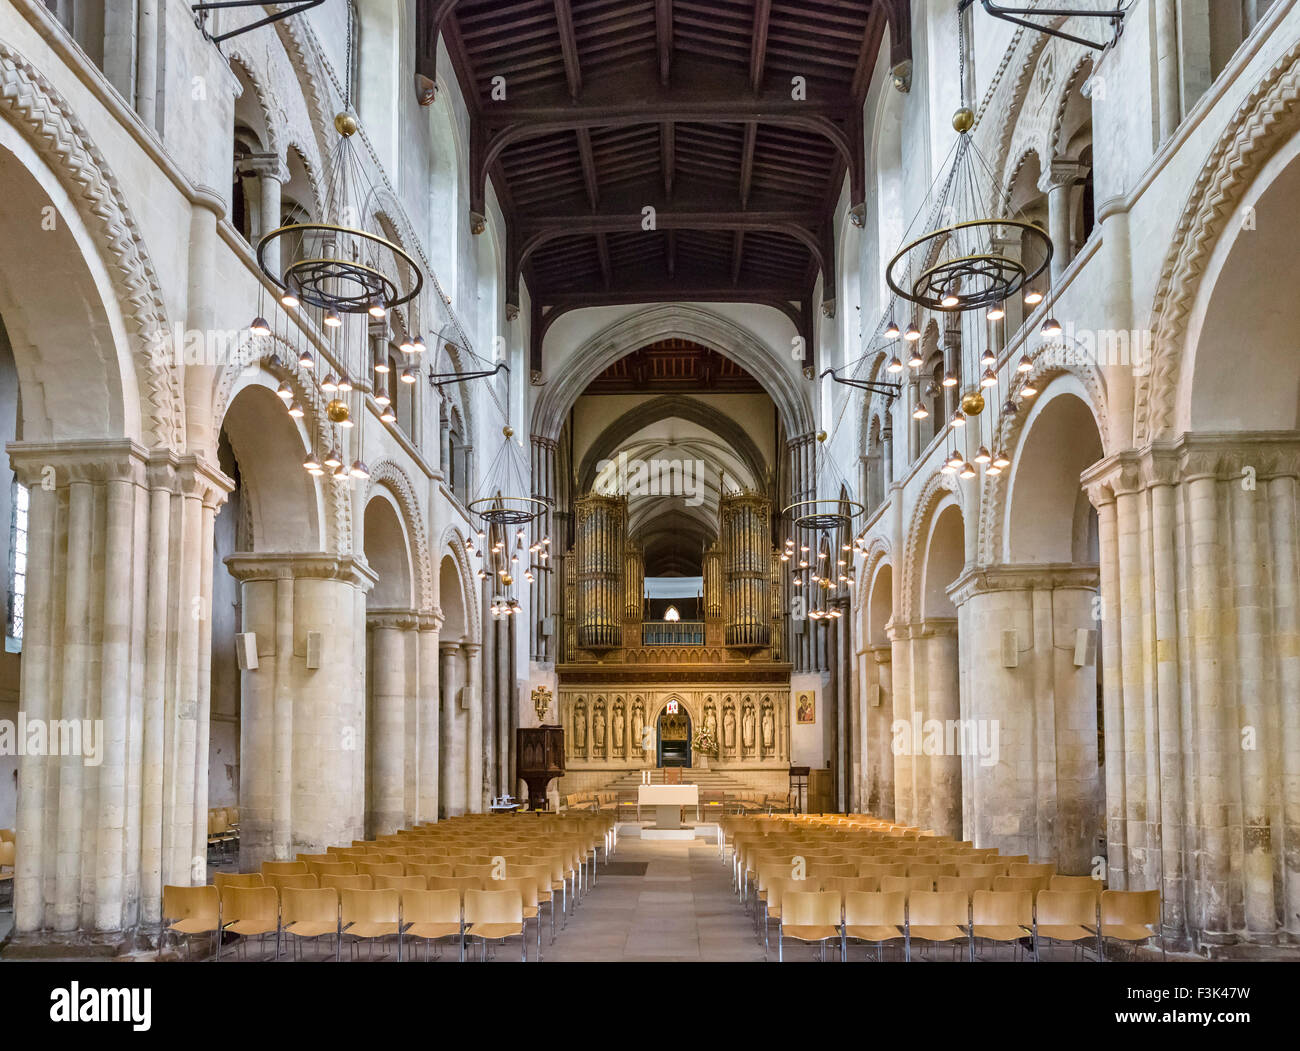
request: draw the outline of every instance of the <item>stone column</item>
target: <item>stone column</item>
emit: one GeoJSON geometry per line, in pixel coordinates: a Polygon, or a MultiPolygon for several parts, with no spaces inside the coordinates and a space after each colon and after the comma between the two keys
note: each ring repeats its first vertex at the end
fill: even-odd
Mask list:
{"type": "Polygon", "coordinates": [[[196,719],[207,710],[196,672],[205,666],[209,596],[201,569],[204,514],[210,519],[231,483],[200,460],[160,451],[152,455],[129,441],[13,443],[8,447],[15,473],[31,493],[25,643],[20,686],[20,711],[31,726],[38,720],[59,739],[20,759],[14,925],[20,938],[39,932],[118,931],[138,923],[157,923],[162,882],[188,883],[193,877],[192,836],[202,782],[196,770],[196,719]],[[195,566],[179,584],[151,588],[170,566],[195,566]],[[164,712],[160,684],[172,693],[164,712]],[[171,532],[171,521],[193,526],[171,532]]]}
{"type": "Polygon", "coordinates": [[[471,791],[475,809],[488,810],[491,798],[497,794],[496,778],[498,674],[498,653],[500,619],[491,615],[489,604],[492,594],[493,578],[489,577],[484,588],[483,617],[483,643],[481,656],[482,732],[481,740],[482,780],[476,795],[471,791]]]}
{"type": "Polygon", "coordinates": [[[406,758],[408,749],[416,746],[414,727],[408,727],[407,714],[408,699],[414,691],[408,676],[408,641],[418,622],[414,611],[377,609],[367,611],[367,625],[370,643],[367,737],[370,758],[366,815],[367,835],[390,835],[406,825],[406,758]]]}
{"type": "Polygon", "coordinates": [[[1283,925],[1293,940],[1300,935],[1300,855],[1292,847],[1300,842],[1300,705],[1293,701],[1300,696],[1300,564],[1297,559],[1296,503],[1297,499],[1296,460],[1292,457],[1267,484],[1270,515],[1272,569],[1275,585],[1273,604],[1278,696],[1288,700],[1280,706],[1280,775],[1282,803],[1282,837],[1287,849],[1281,852],[1282,868],[1283,925]]]}
{"type": "Polygon", "coordinates": [[[1047,195],[1049,212],[1049,232],[1054,248],[1051,269],[1053,286],[1058,287],[1065,271],[1074,257],[1074,248],[1072,234],[1072,203],[1076,184],[1085,174],[1085,168],[1077,162],[1060,159],[1053,159],[1039,184],[1039,189],[1047,195]]]}
{"type": "Polygon", "coordinates": [[[1101,791],[1097,744],[1095,663],[1075,666],[1076,633],[1094,629],[1092,608],[1098,585],[1097,569],[1083,564],[983,565],[964,574],[949,591],[960,610],[966,693],[961,737],[966,812],[973,822],[966,835],[983,846],[995,846],[1008,854],[1028,854],[1034,860],[1055,862],[1062,874],[1089,874],[1101,825],[1101,791]]]}
{"type": "Polygon", "coordinates": [[[158,84],[159,80],[158,64],[160,48],[160,6],[163,0],[138,0],[138,53],[135,92],[135,108],[144,124],[152,131],[157,131],[158,84]]]}
{"type": "Polygon", "coordinates": [[[248,869],[273,858],[291,858],[299,852],[321,852],[328,846],[363,837],[365,818],[365,786],[358,757],[366,747],[364,670],[357,667],[365,624],[358,601],[377,579],[361,559],[323,554],[235,554],[225,559],[231,574],[241,582],[245,631],[256,635],[259,668],[241,672],[241,692],[246,712],[241,729],[241,867],[248,869]],[[273,777],[258,768],[258,757],[273,757],[273,777]],[[249,795],[259,804],[249,813],[242,804],[249,795]]]}
{"type": "Polygon", "coordinates": [[[890,640],[891,666],[893,673],[892,720],[889,737],[889,745],[893,768],[894,792],[893,819],[898,822],[915,823],[916,797],[914,781],[914,761],[910,751],[899,747],[904,738],[900,735],[901,728],[912,725],[912,660],[911,625],[891,625],[888,631],[890,640]]]}
{"type": "Polygon", "coordinates": [[[461,644],[457,642],[440,642],[439,647],[441,662],[440,691],[439,790],[441,815],[449,817],[464,813],[464,715],[458,709],[458,667],[460,662],[461,644]]]}
{"type": "MultiPolygon", "coordinates": [[[[946,730],[948,722],[961,719],[960,702],[958,639],[955,622],[937,618],[924,624],[922,644],[927,663],[926,674],[927,685],[925,719],[937,721],[946,730]]],[[[940,833],[962,839],[962,757],[958,754],[948,754],[945,747],[944,754],[928,755],[929,793],[928,808],[922,815],[922,824],[940,833]]]]}
{"type": "MultiPolygon", "coordinates": [[[[259,220],[254,240],[254,249],[259,240],[280,226],[282,205],[282,184],[289,180],[289,173],[277,154],[268,153],[252,155],[246,163],[248,169],[258,177],[259,195],[259,220]]],[[[281,256],[279,243],[272,243],[267,246],[264,257],[269,271],[277,275],[281,274],[281,256]]]]}
{"type": "Polygon", "coordinates": [[[438,821],[439,816],[440,786],[440,741],[441,721],[439,679],[439,635],[443,619],[440,613],[421,614],[419,621],[418,648],[418,729],[417,733],[418,773],[415,821],[420,822],[438,821]]]}
{"type": "Polygon", "coordinates": [[[461,644],[466,668],[466,679],[465,688],[469,715],[467,728],[466,811],[471,812],[481,812],[483,808],[484,790],[484,708],[483,704],[481,644],[466,642],[461,644]]]}

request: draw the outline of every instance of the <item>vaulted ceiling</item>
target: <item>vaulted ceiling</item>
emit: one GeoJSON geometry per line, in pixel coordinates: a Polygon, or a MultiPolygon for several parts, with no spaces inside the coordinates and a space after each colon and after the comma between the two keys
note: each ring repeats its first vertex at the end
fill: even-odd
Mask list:
{"type": "Polygon", "coordinates": [[[812,291],[821,275],[825,312],[834,313],[833,211],[847,172],[855,214],[864,203],[866,179],[861,111],[882,40],[888,31],[894,68],[910,58],[909,0],[417,0],[417,90],[431,102],[439,36],[445,41],[471,113],[470,202],[474,227],[481,230],[489,177],[507,217],[507,308],[519,309],[521,280],[527,283],[533,310],[532,369],[541,372],[541,337],[558,316],[578,307],[665,301],[742,302],[768,304],[788,314],[811,348],[812,291]]]}

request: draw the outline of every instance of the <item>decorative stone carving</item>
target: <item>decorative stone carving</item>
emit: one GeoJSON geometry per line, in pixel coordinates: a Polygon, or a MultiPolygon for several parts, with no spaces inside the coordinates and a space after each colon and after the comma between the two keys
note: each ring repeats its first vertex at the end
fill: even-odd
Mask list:
{"type": "Polygon", "coordinates": [[[744,754],[752,754],[754,750],[756,741],[755,733],[756,727],[754,704],[750,698],[745,698],[742,716],[742,750],[744,754]]]}
{"type": "Polygon", "coordinates": [[[766,697],[762,704],[761,727],[762,753],[766,756],[773,754],[775,747],[775,721],[772,702],[766,697]]]}
{"type": "Polygon", "coordinates": [[[592,728],[592,742],[591,753],[593,757],[603,757],[606,752],[606,738],[607,722],[604,699],[599,697],[593,705],[592,728]]]}
{"type": "Polygon", "coordinates": [[[586,757],[588,751],[587,746],[587,714],[585,700],[579,699],[574,706],[573,724],[572,753],[575,757],[586,757]]]}
{"type": "Polygon", "coordinates": [[[612,719],[612,739],[611,754],[621,756],[625,754],[625,742],[624,738],[625,724],[624,701],[619,697],[614,703],[612,719]]]}
{"type": "Polygon", "coordinates": [[[730,697],[724,703],[724,709],[722,721],[723,737],[723,751],[728,755],[734,755],[736,751],[736,720],[734,703],[730,697]]]}

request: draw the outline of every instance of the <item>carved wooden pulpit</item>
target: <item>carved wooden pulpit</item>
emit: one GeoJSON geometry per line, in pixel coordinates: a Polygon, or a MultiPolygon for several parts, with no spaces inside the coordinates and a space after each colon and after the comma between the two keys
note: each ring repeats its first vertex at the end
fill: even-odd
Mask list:
{"type": "Polygon", "coordinates": [[[551,781],[565,774],[565,759],[564,732],[561,726],[544,725],[536,728],[517,728],[517,775],[529,788],[529,810],[545,810],[547,806],[547,787],[551,781]]]}

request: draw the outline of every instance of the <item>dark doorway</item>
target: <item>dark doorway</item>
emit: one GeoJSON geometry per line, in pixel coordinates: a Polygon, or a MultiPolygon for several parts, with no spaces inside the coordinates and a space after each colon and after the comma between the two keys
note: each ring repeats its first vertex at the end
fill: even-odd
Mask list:
{"type": "Polygon", "coordinates": [[[666,706],[660,713],[657,724],[658,736],[658,767],[683,767],[688,768],[692,767],[691,739],[691,721],[689,715],[684,708],[679,706],[678,713],[669,713],[666,706]]]}

